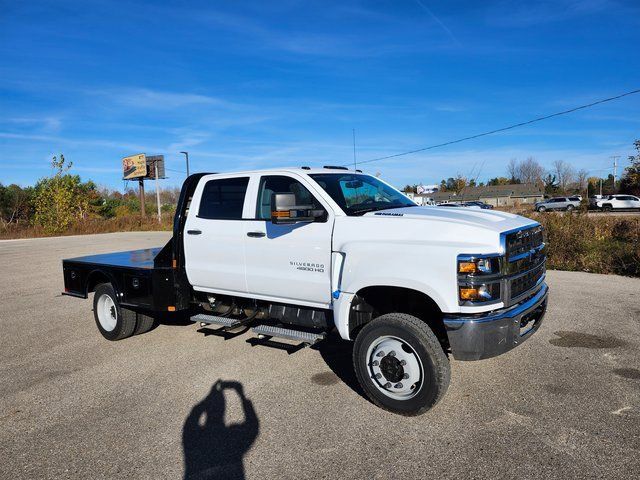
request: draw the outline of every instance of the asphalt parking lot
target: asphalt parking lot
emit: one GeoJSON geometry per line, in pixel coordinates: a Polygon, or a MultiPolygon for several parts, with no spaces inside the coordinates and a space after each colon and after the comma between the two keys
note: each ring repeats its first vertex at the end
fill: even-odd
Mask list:
{"type": "Polygon", "coordinates": [[[349,343],[326,342],[315,349],[306,348],[293,352],[248,344],[249,333],[230,339],[199,333],[196,325],[161,325],[149,333],[118,342],[108,342],[99,335],[94,323],[91,302],[62,296],[61,259],[86,254],[162,245],[169,234],[141,232],[0,242],[0,478],[181,478],[186,473],[212,472],[211,478],[225,478],[231,473],[250,479],[282,478],[639,478],[640,466],[640,279],[554,271],[547,274],[552,293],[544,325],[531,339],[507,355],[479,362],[452,362],[452,381],[446,397],[435,409],[421,417],[405,418],[381,411],[361,396],[351,371],[349,343]]]}

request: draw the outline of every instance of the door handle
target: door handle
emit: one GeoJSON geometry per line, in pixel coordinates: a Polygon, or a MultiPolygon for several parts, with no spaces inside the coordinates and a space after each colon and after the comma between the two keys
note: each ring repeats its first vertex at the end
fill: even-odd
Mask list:
{"type": "Polygon", "coordinates": [[[187,234],[192,235],[199,235],[203,232],[200,230],[187,230],[187,234]]]}
{"type": "Polygon", "coordinates": [[[266,234],[263,232],[256,231],[254,232],[248,232],[247,235],[249,237],[256,238],[260,238],[265,236],[266,234]]]}

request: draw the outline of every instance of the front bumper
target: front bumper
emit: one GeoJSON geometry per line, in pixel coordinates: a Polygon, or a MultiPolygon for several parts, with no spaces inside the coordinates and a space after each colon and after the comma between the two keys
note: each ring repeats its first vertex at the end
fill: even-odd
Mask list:
{"type": "Polygon", "coordinates": [[[453,356],[457,360],[477,360],[494,357],[512,349],[527,339],[537,331],[541,324],[547,307],[548,287],[544,282],[537,292],[532,297],[508,308],[493,311],[480,314],[461,314],[453,315],[445,314],[444,321],[453,356]]]}

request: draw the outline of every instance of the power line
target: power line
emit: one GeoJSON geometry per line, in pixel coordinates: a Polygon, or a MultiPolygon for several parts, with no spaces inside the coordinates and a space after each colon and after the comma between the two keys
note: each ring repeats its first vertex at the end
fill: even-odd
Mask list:
{"type": "Polygon", "coordinates": [[[367,160],[357,162],[363,164],[404,156],[446,146],[498,133],[524,126],[559,116],[568,114],[580,110],[592,107],[600,104],[612,101],[635,94],[640,93],[640,89],[636,89],[619,95],[603,99],[562,111],[529,120],[501,128],[473,135],[450,141],[421,148],[413,150],[367,160]]]}

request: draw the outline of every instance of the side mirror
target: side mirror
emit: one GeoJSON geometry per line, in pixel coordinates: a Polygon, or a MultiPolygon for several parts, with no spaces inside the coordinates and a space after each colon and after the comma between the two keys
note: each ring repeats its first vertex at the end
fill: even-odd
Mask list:
{"type": "Polygon", "coordinates": [[[317,210],[313,209],[313,205],[296,205],[296,199],[294,193],[273,193],[271,200],[271,221],[275,224],[288,224],[300,222],[313,222],[324,215],[324,210],[317,210]]]}

